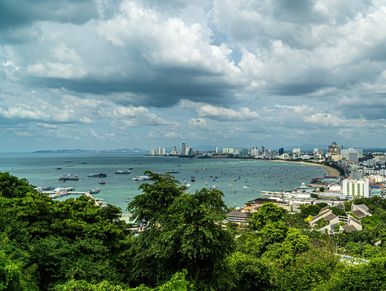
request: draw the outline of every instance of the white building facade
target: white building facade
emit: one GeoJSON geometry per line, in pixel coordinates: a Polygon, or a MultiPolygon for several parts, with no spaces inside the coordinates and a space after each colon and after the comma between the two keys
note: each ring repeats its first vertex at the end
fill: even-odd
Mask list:
{"type": "Polygon", "coordinates": [[[363,197],[368,198],[369,196],[369,180],[367,179],[362,179],[358,180],[354,179],[346,179],[344,180],[343,181],[343,194],[350,197],[357,198],[363,197]]]}

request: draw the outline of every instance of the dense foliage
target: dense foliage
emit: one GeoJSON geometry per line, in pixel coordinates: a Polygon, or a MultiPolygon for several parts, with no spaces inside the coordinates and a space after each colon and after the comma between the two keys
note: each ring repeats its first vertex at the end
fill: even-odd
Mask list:
{"type": "MultiPolygon", "coordinates": [[[[363,230],[339,234],[331,238],[325,234],[309,229],[305,219],[318,213],[325,204],[303,207],[299,214],[291,214],[272,203],[265,203],[258,212],[251,216],[248,227],[239,228],[224,223],[228,210],[223,201],[222,193],[217,190],[202,189],[191,194],[173,176],[150,173],[151,181],[140,186],[142,193],[134,198],[128,205],[134,223],[140,226],[141,231],[134,233],[129,229],[129,225],[121,220],[121,213],[118,208],[111,206],[101,208],[88,198],[84,197],[59,202],[39,193],[25,180],[21,180],[6,173],[0,173],[0,290],[114,290],[118,291],[129,290],[145,291],[152,290],[372,290],[386,290],[386,201],[380,198],[362,199],[353,202],[367,205],[373,215],[362,219],[363,230]],[[359,264],[341,261],[339,255],[348,255],[361,260],[359,264]]],[[[338,215],[343,215],[342,209],[333,209],[338,215]]]]}

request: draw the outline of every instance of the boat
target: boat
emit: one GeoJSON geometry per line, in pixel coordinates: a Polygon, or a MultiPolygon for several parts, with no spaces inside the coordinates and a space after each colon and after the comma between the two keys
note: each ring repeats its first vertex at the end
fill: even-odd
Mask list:
{"type": "Polygon", "coordinates": [[[55,189],[55,187],[51,186],[45,186],[43,187],[36,187],[35,189],[40,192],[43,191],[51,191],[55,189]]]}
{"type": "Polygon", "coordinates": [[[102,185],[106,184],[107,183],[103,180],[99,180],[98,183],[102,185]]]}
{"type": "Polygon", "coordinates": [[[62,170],[62,168],[61,167],[57,167],[56,170],[62,170]]]}
{"type": "Polygon", "coordinates": [[[141,181],[150,180],[150,176],[146,175],[142,175],[144,176],[137,176],[131,179],[134,181],[141,181]]]}
{"type": "Polygon", "coordinates": [[[172,170],[165,173],[170,174],[178,174],[181,172],[177,170],[172,170]]]}
{"type": "Polygon", "coordinates": [[[105,173],[92,173],[87,176],[89,177],[101,177],[99,178],[107,177],[107,174],[105,173]]]}
{"type": "Polygon", "coordinates": [[[101,190],[100,188],[95,188],[88,191],[90,192],[88,193],[92,194],[96,194],[102,191],[101,190]]]}
{"type": "Polygon", "coordinates": [[[128,169],[117,169],[115,172],[115,174],[129,174],[132,172],[128,169]]]}
{"type": "Polygon", "coordinates": [[[79,179],[79,177],[75,175],[72,175],[68,174],[70,175],[65,175],[61,176],[58,180],[65,182],[66,181],[78,181],[79,179]]]}

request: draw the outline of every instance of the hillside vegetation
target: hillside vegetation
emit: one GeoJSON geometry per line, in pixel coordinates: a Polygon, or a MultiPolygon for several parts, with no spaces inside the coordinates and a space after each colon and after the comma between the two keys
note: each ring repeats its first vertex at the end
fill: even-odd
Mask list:
{"type": "Polygon", "coordinates": [[[140,186],[142,192],[129,203],[128,208],[137,224],[142,226],[143,231],[135,234],[129,230],[129,225],[122,221],[120,209],[110,205],[102,208],[86,197],[59,202],[37,192],[28,182],[5,173],[0,173],[0,290],[189,290],[386,290],[386,201],[380,198],[364,199],[353,203],[366,203],[373,215],[362,220],[364,230],[337,235],[333,238],[310,229],[303,219],[314,210],[304,208],[301,214],[291,214],[271,203],[264,204],[259,211],[251,216],[249,226],[244,229],[224,223],[228,209],[224,203],[222,191],[211,189],[202,189],[192,194],[187,193],[187,189],[171,176],[151,173],[151,181],[140,186]],[[337,253],[369,260],[357,265],[341,261],[337,253]]]}

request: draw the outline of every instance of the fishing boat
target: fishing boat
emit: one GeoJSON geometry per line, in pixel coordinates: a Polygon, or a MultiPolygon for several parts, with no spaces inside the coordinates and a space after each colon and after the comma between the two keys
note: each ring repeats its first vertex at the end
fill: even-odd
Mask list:
{"type": "Polygon", "coordinates": [[[102,185],[105,185],[106,184],[105,180],[99,180],[98,183],[102,185]]]}

